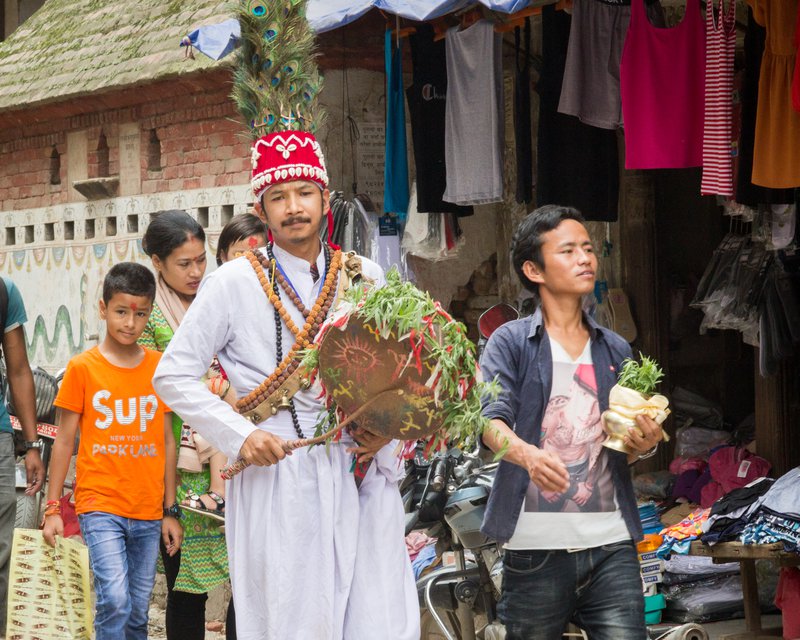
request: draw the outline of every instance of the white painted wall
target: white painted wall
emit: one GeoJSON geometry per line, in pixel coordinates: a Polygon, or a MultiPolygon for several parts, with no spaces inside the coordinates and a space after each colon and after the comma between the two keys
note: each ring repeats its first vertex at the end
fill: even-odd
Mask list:
{"type": "Polygon", "coordinates": [[[102,294],[102,281],[109,268],[117,262],[129,260],[149,264],[149,259],[141,250],[141,237],[149,221],[150,214],[164,209],[185,209],[205,227],[209,257],[209,272],[215,268],[216,243],[221,229],[231,216],[250,211],[252,197],[247,185],[74,203],[68,205],[0,214],[0,274],[9,278],[20,288],[29,320],[25,327],[31,363],[53,371],[63,368],[71,356],[94,345],[102,334],[97,307],[102,294]],[[9,229],[14,229],[15,243],[8,246],[9,229]],[[93,239],[86,236],[92,220],[95,227],[93,239]],[[74,236],[70,240],[68,223],[72,223],[74,236]],[[32,242],[25,242],[26,236],[32,234],[32,242]],[[116,235],[108,235],[115,224],[116,235]]]}

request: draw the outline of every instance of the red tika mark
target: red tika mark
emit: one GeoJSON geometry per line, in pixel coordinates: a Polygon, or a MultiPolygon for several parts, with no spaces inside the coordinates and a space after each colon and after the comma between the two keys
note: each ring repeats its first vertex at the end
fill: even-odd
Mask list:
{"type": "Polygon", "coordinates": [[[131,310],[134,312],[138,311],[138,305],[135,303],[131,303],[130,306],[131,310]]]}
{"type": "Polygon", "coordinates": [[[258,239],[254,236],[250,236],[248,239],[248,244],[251,250],[253,250],[257,247],[258,243],[258,239]]]}

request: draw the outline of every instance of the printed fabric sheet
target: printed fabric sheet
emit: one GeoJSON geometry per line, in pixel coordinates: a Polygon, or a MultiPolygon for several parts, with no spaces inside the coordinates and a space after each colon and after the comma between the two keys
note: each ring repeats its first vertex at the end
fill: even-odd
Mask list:
{"type": "Polygon", "coordinates": [[[29,529],[15,529],[9,579],[7,640],[90,640],[93,636],[93,613],[92,609],[88,550],[85,545],[74,539],[58,537],[55,548],[49,546],[44,540],[42,531],[29,529]]]}

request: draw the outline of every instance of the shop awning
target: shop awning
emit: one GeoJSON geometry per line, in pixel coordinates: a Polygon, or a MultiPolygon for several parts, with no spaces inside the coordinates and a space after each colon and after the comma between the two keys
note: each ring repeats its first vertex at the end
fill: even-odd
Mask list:
{"type": "MultiPolygon", "coordinates": [[[[431,20],[461,9],[480,4],[490,10],[510,14],[531,6],[541,6],[555,0],[407,0],[308,0],[307,17],[311,27],[317,33],[326,32],[346,25],[356,20],[372,9],[379,9],[390,14],[417,21],[431,20]]],[[[190,45],[215,60],[219,60],[229,54],[238,44],[240,35],[238,22],[234,19],[230,19],[221,23],[202,26],[189,33],[181,42],[181,46],[190,45]]]]}
{"type": "MultiPolygon", "coordinates": [[[[312,28],[318,33],[331,30],[353,22],[371,9],[379,9],[391,14],[418,21],[430,20],[471,5],[476,4],[475,0],[308,0],[307,16],[312,28]]],[[[480,0],[478,1],[490,10],[508,13],[513,13],[535,3],[542,4],[540,0],[480,0]]]]}

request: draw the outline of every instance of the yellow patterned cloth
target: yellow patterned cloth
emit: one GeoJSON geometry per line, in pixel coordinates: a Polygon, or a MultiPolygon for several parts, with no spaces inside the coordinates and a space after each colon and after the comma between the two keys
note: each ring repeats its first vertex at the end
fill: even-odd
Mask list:
{"type": "Polygon", "coordinates": [[[15,529],[11,557],[9,579],[7,638],[22,640],[36,638],[43,640],[90,640],[93,636],[93,612],[91,594],[89,557],[87,547],[75,539],[57,536],[55,547],[50,547],[44,540],[42,531],[29,529],[15,529]]]}
{"type": "MultiPolygon", "coordinates": [[[[205,593],[229,579],[227,550],[224,536],[220,531],[220,523],[208,517],[184,511],[181,520],[184,530],[184,539],[181,549],[180,569],[175,584],[175,590],[193,593],[205,593]]],[[[174,334],[156,303],[139,342],[143,346],[163,352],[174,334]]],[[[210,474],[206,464],[202,472],[192,473],[181,470],[178,474],[177,499],[179,503],[190,493],[202,494],[208,490],[210,485],[210,474]]],[[[178,415],[173,414],[173,428],[176,446],[179,446],[183,422],[178,415]]],[[[163,569],[159,559],[159,571],[163,569]]]]}

